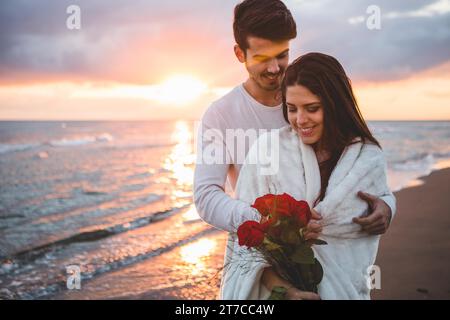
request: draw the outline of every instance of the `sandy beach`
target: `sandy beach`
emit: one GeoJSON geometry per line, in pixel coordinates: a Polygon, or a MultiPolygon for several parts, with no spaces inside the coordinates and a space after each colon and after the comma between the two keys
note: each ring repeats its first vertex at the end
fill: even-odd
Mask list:
{"type": "Polygon", "coordinates": [[[429,176],[422,178],[424,184],[419,186],[407,188],[396,193],[397,203],[397,212],[387,233],[382,237],[376,264],[381,268],[381,290],[372,290],[372,299],[450,299],[450,168],[432,172],[429,176]]]}

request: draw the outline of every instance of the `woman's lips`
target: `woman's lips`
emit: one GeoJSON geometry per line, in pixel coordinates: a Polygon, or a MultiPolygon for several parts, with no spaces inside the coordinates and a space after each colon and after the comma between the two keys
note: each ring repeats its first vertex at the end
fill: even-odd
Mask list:
{"type": "Polygon", "coordinates": [[[314,130],[315,126],[309,126],[311,127],[299,128],[298,131],[302,137],[310,137],[314,134],[314,130]]]}

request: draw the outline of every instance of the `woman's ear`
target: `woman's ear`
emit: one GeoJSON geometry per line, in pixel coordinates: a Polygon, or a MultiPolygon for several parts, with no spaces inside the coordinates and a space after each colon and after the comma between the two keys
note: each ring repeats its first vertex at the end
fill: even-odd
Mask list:
{"type": "Polygon", "coordinates": [[[245,61],[245,54],[239,46],[239,45],[236,44],[234,47],[234,51],[236,56],[239,61],[239,62],[244,63],[245,61]]]}

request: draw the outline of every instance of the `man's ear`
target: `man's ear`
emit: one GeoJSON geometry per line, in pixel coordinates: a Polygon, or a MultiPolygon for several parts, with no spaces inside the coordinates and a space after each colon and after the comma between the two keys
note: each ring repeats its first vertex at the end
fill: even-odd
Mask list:
{"type": "Polygon", "coordinates": [[[245,54],[239,46],[239,45],[236,44],[234,47],[234,51],[236,56],[239,61],[239,62],[244,63],[245,61],[245,54]]]}

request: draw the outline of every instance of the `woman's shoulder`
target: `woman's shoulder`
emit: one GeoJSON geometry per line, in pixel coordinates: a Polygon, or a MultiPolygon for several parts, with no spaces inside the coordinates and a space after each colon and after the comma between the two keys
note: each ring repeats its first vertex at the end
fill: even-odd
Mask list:
{"type": "Polygon", "coordinates": [[[290,125],[287,125],[278,129],[281,138],[282,137],[287,138],[291,138],[297,135],[296,134],[290,125]]]}
{"type": "Polygon", "coordinates": [[[288,158],[296,156],[300,152],[298,136],[291,129],[289,125],[281,128],[269,130],[259,135],[257,140],[253,143],[248,152],[246,158],[246,163],[261,164],[267,165],[267,161],[275,161],[279,161],[282,157],[283,161],[288,161],[288,158]]]}
{"type": "Polygon", "coordinates": [[[295,133],[294,133],[289,125],[287,126],[276,129],[271,129],[264,132],[259,135],[254,145],[252,146],[256,146],[265,148],[269,147],[273,143],[278,143],[282,144],[287,142],[291,140],[295,137],[295,133]]]}
{"type": "Polygon", "coordinates": [[[353,145],[359,145],[359,147],[363,150],[374,152],[382,152],[382,150],[380,146],[374,142],[370,141],[371,140],[364,139],[361,137],[354,137],[349,144],[349,148],[350,147],[353,145]]]}
{"type": "Polygon", "coordinates": [[[364,158],[368,160],[371,159],[374,161],[378,160],[384,162],[385,160],[385,156],[383,151],[381,147],[375,143],[366,139],[366,140],[361,139],[363,138],[358,137],[354,139],[353,140],[349,147],[352,148],[352,146],[359,149],[359,158],[364,158]]]}

